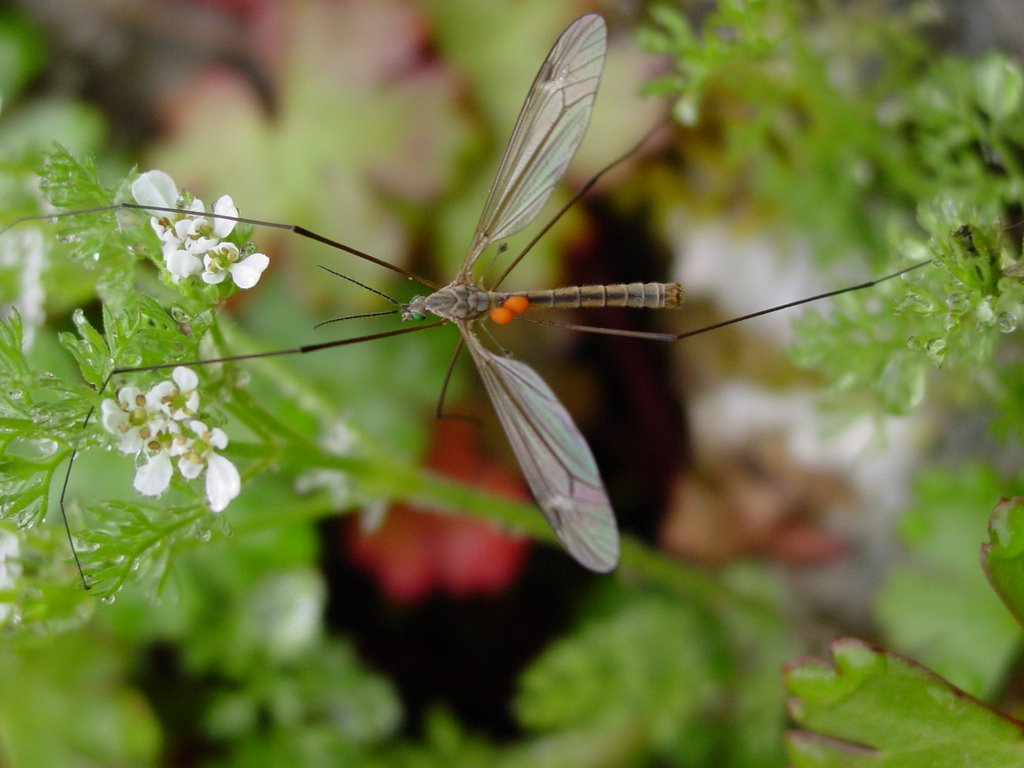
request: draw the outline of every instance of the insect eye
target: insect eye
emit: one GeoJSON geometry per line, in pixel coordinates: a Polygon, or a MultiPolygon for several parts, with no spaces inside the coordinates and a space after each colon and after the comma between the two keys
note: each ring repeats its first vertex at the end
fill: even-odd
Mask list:
{"type": "Polygon", "coordinates": [[[422,321],[428,317],[424,313],[411,308],[421,302],[424,297],[421,295],[415,295],[405,307],[404,317],[408,320],[422,321]]]}

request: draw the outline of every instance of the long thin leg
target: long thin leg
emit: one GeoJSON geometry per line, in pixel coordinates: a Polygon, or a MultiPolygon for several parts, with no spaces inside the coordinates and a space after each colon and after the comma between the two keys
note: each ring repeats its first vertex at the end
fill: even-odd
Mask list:
{"type": "Polygon", "coordinates": [[[440,285],[366,253],[298,225],[274,222],[210,212],[190,212],[175,208],[143,205],[135,203],[122,202],[107,206],[22,217],[11,222],[0,229],[0,235],[22,223],[30,221],[54,221],[58,219],[117,210],[134,210],[174,214],[190,214],[201,217],[218,219],[288,231],[345,252],[401,275],[436,290],[440,285]]]}
{"type": "Polygon", "coordinates": [[[448,365],[445,374],[434,412],[434,419],[440,419],[466,421],[471,423],[478,427],[480,426],[480,420],[473,416],[465,414],[449,413],[444,413],[444,403],[457,360],[465,345],[461,336],[452,354],[448,365]]]}
{"type": "Polygon", "coordinates": [[[574,331],[626,337],[665,342],[674,341],[680,337],[675,334],[611,328],[545,320],[534,317],[522,316],[520,320],[539,325],[559,327],[574,331]]]}
{"type": "Polygon", "coordinates": [[[930,259],[876,279],[868,281],[855,285],[818,294],[761,310],[675,335],[670,335],[669,341],[679,340],[694,336],[754,318],[790,308],[874,286],[933,263],[930,259]]]}

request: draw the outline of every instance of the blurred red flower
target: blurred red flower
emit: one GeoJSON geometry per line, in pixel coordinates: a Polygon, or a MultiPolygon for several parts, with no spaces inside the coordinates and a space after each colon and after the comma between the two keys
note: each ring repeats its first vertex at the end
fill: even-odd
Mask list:
{"type": "MultiPolygon", "coordinates": [[[[427,512],[406,504],[396,504],[389,509],[382,526],[369,533],[354,518],[346,527],[345,546],[351,561],[372,575],[383,592],[396,602],[411,603],[435,593],[443,593],[462,598],[501,592],[515,581],[522,569],[530,540],[505,533],[486,520],[427,512]]],[[[516,498],[528,498],[523,483],[504,467],[481,459],[477,443],[478,430],[475,426],[451,420],[437,420],[426,465],[444,474],[476,486],[516,498]]]]}

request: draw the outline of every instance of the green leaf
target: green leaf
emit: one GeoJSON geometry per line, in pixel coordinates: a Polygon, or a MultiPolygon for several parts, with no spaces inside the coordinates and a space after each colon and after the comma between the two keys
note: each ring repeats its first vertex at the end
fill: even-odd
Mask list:
{"type": "Polygon", "coordinates": [[[1020,628],[993,593],[978,564],[977,547],[984,538],[986,514],[1007,484],[987,468],[976,467],[954,472],[946,470],[925,473],[917,482],[918,503],[900,520],[900,535],[909,552],[906,561],[892,568],[881,590],[876,605],[877,617],[890,646],[910,653],[975,696],[995,692],[1022,641],[1020,628]]]}
{"type": "Polygon", "coordinates": [[[706,626],[699,614],[685,604],[656,595],[636,596],[609,618],[589,623],[573,634],[555,643],[523,674],[515,704],[516,714],[525,727],[542,732],[561,730],[560,738],[573,742],[591,733],[593,749],[606,740],[627,755],[633,750],[692,750],[703,741],[695,729],[715,697],[714,651],[704,639],[706,626]],[[695,742],[684,747],[684,734],[688,734],[695,742]]]}
{"type": "Polygon", "coordinates": [[[791,732],[786,739],[789,757],[796,768],[963,768],[1000,768],[1024,764],[1024,724],[992,710],[918,664],[896,654],[853,639],[841,639],[831,645],[833,663],[818,659],[803,659],[788,666],[784,673],[787,689],[794,698],[789,701],[789,714],[803,730],[791,732]]]}
{"type": "Polygon", "coordinates": [[[989,521],[989,542],[981,546],[981,561],[990,582],[1018,622],[1024,626],[1024,497],[1003,498],[993,511],[989,521]]]}

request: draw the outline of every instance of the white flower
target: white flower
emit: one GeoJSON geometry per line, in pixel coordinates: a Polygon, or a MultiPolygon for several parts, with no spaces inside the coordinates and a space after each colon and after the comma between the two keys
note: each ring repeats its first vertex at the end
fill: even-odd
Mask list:
{"type": "Polygon", "coordinates": [[[104,399],[101,403],[101,423],[108,432],[119,437],[118,450],[124,453],[138,454],[152,437],[162,429],[164,420],[148,402],[148,396],[143,394],[138,388],[129,386],[118,391],[116,400],[104,399]]]}
{"type": "Polygon", "coordinates": [[[151,219],[151,225],[161,241],[165,265],[175,284],[199,274],[207,284],[221,283],[229,274],[239,288],[250,288],[254,286],[269,263],[268,257],[263,254],[253,253],[240,260],[239,247],[222,241],[234,231],[238,211],[230,196],[224,195],[214,203],[213,212],[217,217],[205,217],[206,207],[198,197],[191,199],[186,208],[179,199],[179,193],[171,177],[160,171],[148,171],[138,177],[132,185],[132,195],[140,205],[162,208],[177,208],[181,213],[162,212],[151,219]]]}
{"type": "Polygon", "coordinates": [[[213,512],[223,511],[240,492],[240,476],[232,462],[215,452],[228,446],[228,436],[219,428],[210,429],[202,422],[192,418],[199,410],[198,377],[190,367],[178,366],[173,369],[171,380],[160,381],[144,394],[138,387],[125,387],[118,391],[116,399],[105,399],[100,406],[102,426],[118,438],[117,448],[122,452],[135,454],[138,463],[133,484],[137,491],[148,496],[159,496],[167,489],[173,476],[175,458],[180,474],[187,480],[194,480],[206,469],[206,496],[213,512]]]}
{"type": "Polygon", "coordinates": [[[195,479],[206,467],[206,495],[211,508],[215,512],[221,512],[240,492],[240,477],[238,471],[230,461],[214,452],[214,449],[224,449],[228,443],[227,435],[220,428],[208,429],[204,423],[193,419],[188,426],[196,436],[189,448],[182,455],[178,463],[179,472],[187,479],[195,479]]]}
{"type": "Polygon", "coordinates": [[[146,463],[138,467],[132,486],[141,494],[155,497],[161,495],[168,487],[173,471],[170,455],[167,450],[161,450],[149,456],[146,463]]]}
{"type": "Polygon", "coordinates": [[[199,411],[198,378],[193,369],[183,366],[176,366],[172,373],[172,381],[163,381],[152,387],[145,397],[147,408],[153,411],[160,411],[176,420],[182,420],[193,416],[199,411]]]}
{"type": "MultiPolygon", "coordinates": [[[[340,508],[364,501],[357,494],[348,474],[335,470],[317,469],[304,472],[295,480],[295,488],[300,493],[307,493],[317,489],[325,490],[334,506],[340,508]]],[[[317,441],[325,450],[340,456],[351,456],[358,455],[360,448],[360,438],[348,423],[339,420],[331,423],[323,437],[317,441]]]]}
{"type": "Polygon", "coordinates": [[[256,285],[262,273],[267,267],[270,259],[262,253],[254,253],[238,261],[240,254],[239,249],[231,243],[222,243],[218,248],[209,250],[203,257],[205,268],[201,276],[202,280],[209,284],[216,284],[221,282],[230,274],[232,279],[239,288],[247,289],[256,285]]]}
{"type": "MultiPolygon", "coordinates": [[[[0,591],[12,590],[16,586],[16,582],[23,572],[20,557],[20,541],[15,531],[8,528],[9,523],[0,528],[0,591]]],[[[0,602],[0,625],[3,625],[17,615],[17,608],[13,600],[9,602],[0,602]]]]}
{"type": "Polygon", "coordinates": [[[0,316],[6,317],[14,310],[20,314],[23,325],[23,349],[27,351],[32,345],[36,330],[45,322],[45,307],[46,291],[42,277],[47,268],[47,248],[41,231],[27,228],[21,231],[5,233],[0,239],[0,265],[18,275],[18,293],[7,297],[11,301],[0,303],[0,316]]]}
{"type": "Polygon", "coordinates": [[[178,283],[183,279],[193,276],[202,272],[203,264],[199,258],[187,250],[179,249],[166,249],[164,253],[166,267],[172,276],[173,282],[178,283]]]}

